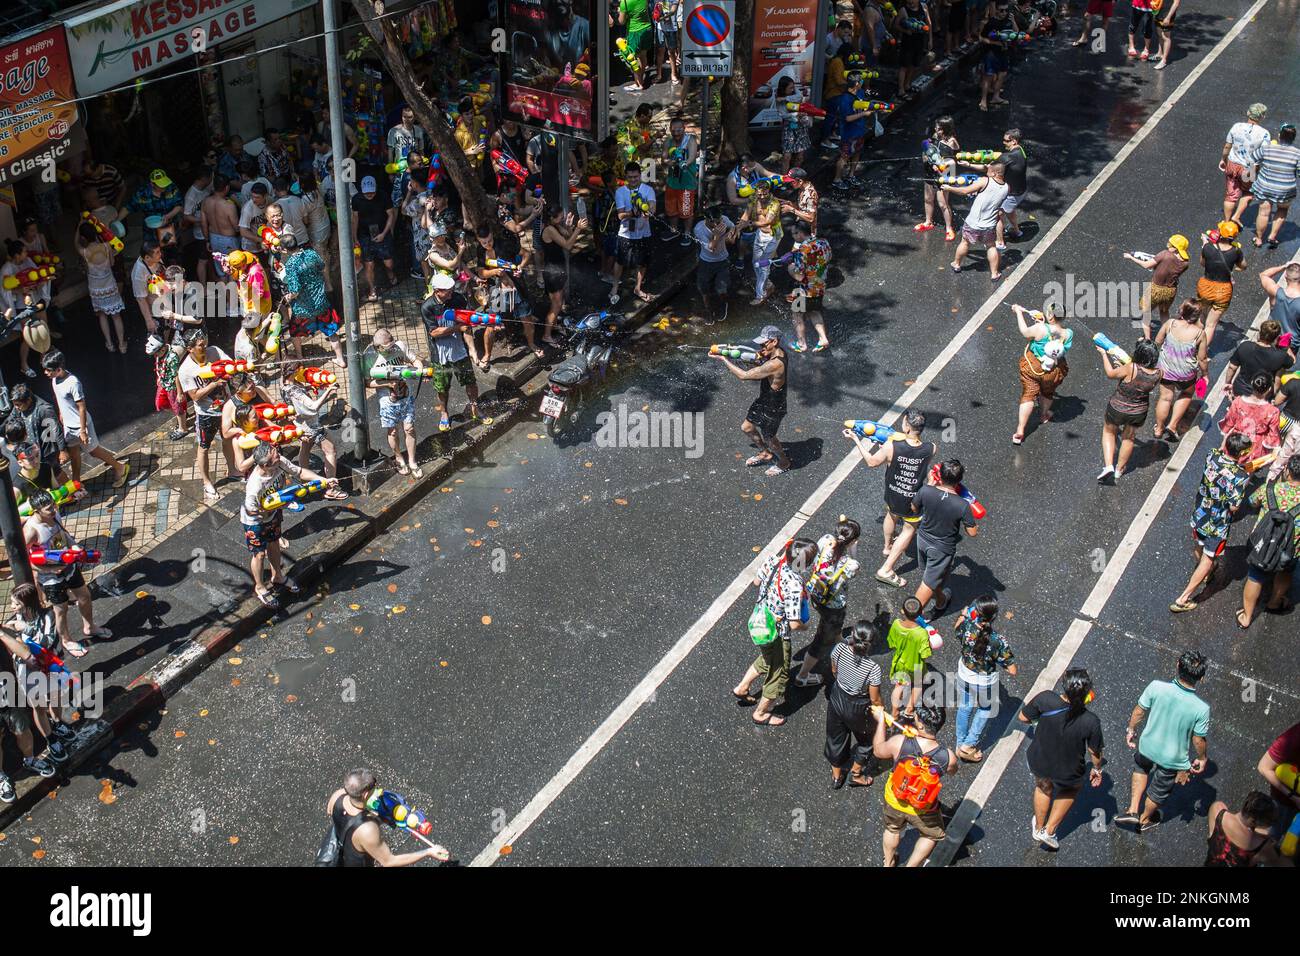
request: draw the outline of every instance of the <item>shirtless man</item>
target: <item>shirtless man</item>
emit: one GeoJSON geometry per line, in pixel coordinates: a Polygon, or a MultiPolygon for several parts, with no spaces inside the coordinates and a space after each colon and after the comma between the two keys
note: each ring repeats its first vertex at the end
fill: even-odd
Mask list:
{"type": "Polygon", "coordinates": [[[772,462],[763,474],[777,477],[793,467],[776,434],[787,411],[787,356],[782,346],[781,332],[778,327],[769,324],[753,341],[758,347],[759,364],[744,370],[723,355],[715,354],[709,356],[723,362],[734,376],[742,380],[760,382],[760,394],[752,404],[741,427],[743,432],[760,452],[746,460],[746,466],[755,467],[772,462]]]}
{"type": "MultiPolygon", "coordinates": [[[[239,248],[238,208],[230,198],[230,179],[218,174],[213,177],[212,187],[213,191],[200,205],[200,226],[207,239],[208,254],[216,253],[224,256],[239,248]]],[[[230,277],[214,259],[215,272],[218,277],[225,279],[230,277]]]]}

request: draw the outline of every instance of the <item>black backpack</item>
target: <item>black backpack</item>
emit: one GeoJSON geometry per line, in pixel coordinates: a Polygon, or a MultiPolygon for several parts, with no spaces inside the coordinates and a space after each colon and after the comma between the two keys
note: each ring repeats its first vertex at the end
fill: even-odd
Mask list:
{"type": "Polygon", "coordinates": [[[1287,511],[1278,509],[1274,486],[1270,485],[1266,489],[1266,501],[1268,508],[1256,524],[1249,537],[1248,563],[1258,571],[1275,572],[1289,567],[1295,561],[1294,542],[1295,519],[1300,515],[1300,504],[1287,511]]]}

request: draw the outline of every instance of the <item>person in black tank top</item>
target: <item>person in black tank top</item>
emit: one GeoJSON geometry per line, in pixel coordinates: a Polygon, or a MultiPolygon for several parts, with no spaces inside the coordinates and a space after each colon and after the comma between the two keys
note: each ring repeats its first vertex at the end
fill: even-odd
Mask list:
{"type": "Polygon", "coordinates": [[[586,219],[576,221],[573,213],[565,214],[561,207],[547,205],[544,214],[545,218],[541,236],[544,263],[543,274],[544,289],[549,299],[549,306],[543,339],[543,343],[558,348],[561,344],[554,336],[555,325],[566,304],[567,279],[566,254],[571,252],[588,224],[586,219]]]}
{"type": "Polygon", "coordinates": [[[526,155],[527,136],[517,122],[509,119],[504,119],[495,136],[497,141],[495,146],[507,154],[527,169],[526,155]]]}
{"type": "Polygon", "coordinates": [[[358,768],[349,772],[342,788],[333,793],[328,803],[327,810],[340,842],[339,867],[366,867],[370,866],[399,867],[409,866],[426,859],[445,861],[450,859],[450,853],[443,847],[435,844],[417,851],[399,854],[392,853],[381,835],[377,816],[365,808],[366,798],[378,785],[375,775],[370,770],[358,768]]]}
{"type": "Polygon", "coordinates": [[[766,476],[777,476],[790,469],[792,464],[777,436],[778,429],[787,412],[788,360],[782,345],[782,333],[778,327],[770,325],[764,328],[753,344],[760,346],[757,365],[742,369],[723,355],[711,353],[710,357],[722,361],[733,375],[742,380],[760,382],[760,394],[750,407],[741,428],[759,452],[746,460],[747,467],[757,467],[767,463],[771,463],[765,471],[766,476]]]}
{"type": "Polygon", "coordinates": [[[1270,796],[1260,791],[1252,791],[1247,795],[1240,811],[1234,815],[1223,801],[1214,802],[1208,811],[1209,831],[1204,867],[1227,868],[1241,868],[1278,862],[1276,847],[1266,834],[1277,818],[1277,810],[1270,796]],[[1224,825],[1225,814],[1229,819],[1229,827],[1224,825]],[[1245,839],[1245,846],[1235,841],[1245,839]]]}
{"type": "Polygon", "coordinates": [[[902,588],[906,583],[893,569],[907,551],[921,518],[912,512],[912,500],[927,480],[931,463],[937,449],[933,443],[920,440],[925,424],[925,415],[913,409],[904,414],[898,425],[899,434],[881,444],[873,451],[869,451],[866,442],[853,431],[846,429],[843,434],[854,442],[868,467],[886,466],[884,495],[886,510],[883,527],[885,560],[874,576],[878,581],[902,588]]]}
{"type": "Polygon", "coordinates": [[[1106,375],[1117,382],[1116,390],[1105,408],[1102,438],[1103,469],[1097,477],[1098,483],[1111,485],[1125,473],[1135,442],[1136,431],[1144,425],[1149,411],[1151,393],[1159,383],[1160,375],[1158,369],[1159,351],[1150,339],[1140,339],[1135,348],[1131,363],[1113,366],[1107,352],[1098,347],[1106,375]],[[1119,446],[1117,460],[1116,449],[1117,441],[1119,446]]]}

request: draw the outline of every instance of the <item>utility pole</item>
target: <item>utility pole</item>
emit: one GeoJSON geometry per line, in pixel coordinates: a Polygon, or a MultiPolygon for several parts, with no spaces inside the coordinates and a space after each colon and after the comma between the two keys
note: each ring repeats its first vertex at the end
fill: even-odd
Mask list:
{"type": "Polygon", "coordinates": [[[351,186],[356,177],[355,162],[346,157],[341,87],[338,66],[340,59],[337,34],[336,0],[322,0],[333,175],[336,197],[340,282],[343,305],[348,394],[353,432],[354,474],[358,480],[357,490],[367,491],[366,464],[370,456],[367,403],[360,359],[360,330],[351,220],[351,186]]]}

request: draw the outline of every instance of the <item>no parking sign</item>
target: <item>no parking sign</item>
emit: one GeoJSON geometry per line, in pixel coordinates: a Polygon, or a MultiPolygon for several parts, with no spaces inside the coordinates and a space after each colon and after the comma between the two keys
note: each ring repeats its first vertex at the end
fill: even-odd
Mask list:
{"type": "Polygon", "coordinates": [[[734,56],[734,38],[735,0],[689,0],[684,10],[682,49],[682,74],[688,76],[706,76],[723,77],[731,75],[734,56]]]}

